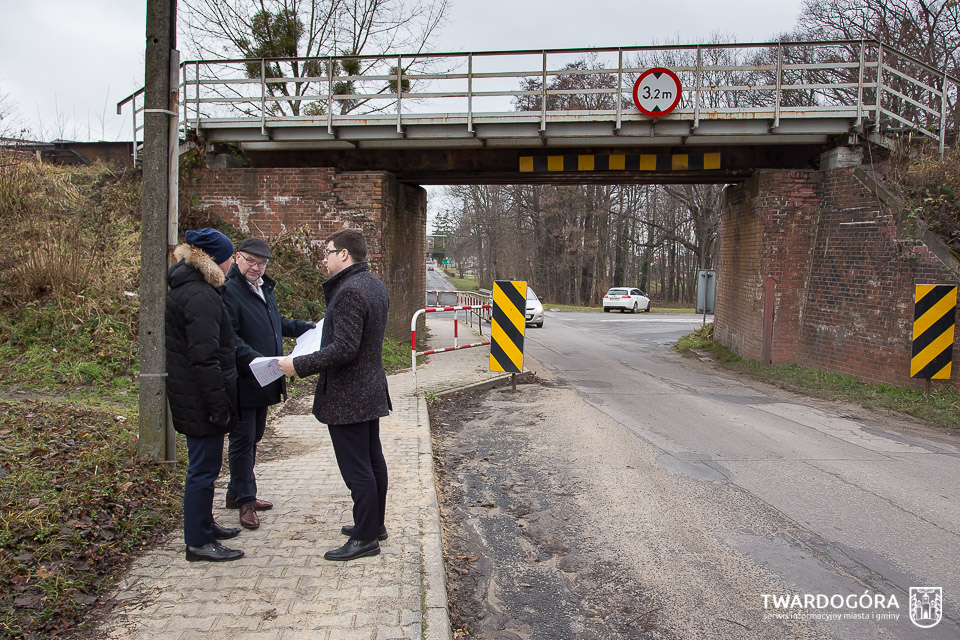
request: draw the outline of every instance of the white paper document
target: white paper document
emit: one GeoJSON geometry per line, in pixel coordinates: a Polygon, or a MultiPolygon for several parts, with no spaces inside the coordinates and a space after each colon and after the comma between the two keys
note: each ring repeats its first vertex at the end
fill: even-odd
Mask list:
{"type": "Polygon", "coordinates": [[[315,328],[310,329],[297,338],[295,347],[290,357],[297,357],[318,351],[320,348],[322,335],[323,319],[321,319],[315,328]]]}
{"type": "Polygon", "coordinates": [[[249,366],[257,381],[262,387],[282,377],[284,374],[278,363],[281,357],[259,357],[251,361],[249,366]]]}
{"type": "MultiPolygon", "coordinates": [[[[277,362],[285,356],[274,356],[272,357],[258,357],[251,361],[250,366],[251,371],[262,388],[285,375],[277,362]]],[[[309,330],[297,338],[296,345],[290,356],[296,357],[312,353],[320,349],[323,322],[322,318],[315,328],[309,330]]]]}

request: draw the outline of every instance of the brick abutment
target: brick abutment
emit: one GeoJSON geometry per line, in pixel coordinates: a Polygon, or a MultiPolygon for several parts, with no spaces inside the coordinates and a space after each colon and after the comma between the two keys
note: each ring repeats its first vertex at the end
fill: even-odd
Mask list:
{"type": "MultiPolygon", "coordinates": [[[[915,286],[921,284],[955,284],[958,280],[957,266],[942,258],[922,239],[913,236],[894,203],[887,207],[868,185],[870,178],[860,169],[848,167],[822,171],[759,171],[743,184],[728,187],[724,194],[719,236],[718,279],[715,337],[743,358],[761,360],[766,280],[772,277],[775,289],[771,363],[794,364],[849,375],[866,382],[919,387],[924,382],[910,378],[915,286]]],[[[949,384],[960,389],[960,367],[954,364],[949,384]]],[[[955,332],[954,359],[960,356],[960,331],[955,332]]]]}

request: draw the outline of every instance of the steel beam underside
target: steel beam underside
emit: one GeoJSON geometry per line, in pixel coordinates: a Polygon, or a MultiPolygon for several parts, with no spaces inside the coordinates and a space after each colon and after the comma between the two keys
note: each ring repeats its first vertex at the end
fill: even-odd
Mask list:
{"type": "Polygon", "coordinates": [[[424,185],[437,184],[589,184],[736,183],[745,180],[757,169],[812,169],[819,155],[834,145],[827,143],[791,144],[778,146],[722,145],[699,147],[665,144],[661,146],[624,146],[596,145],[585,147],[530,148],[519,146],[510,147],[389,149],[383,148],[322,149],[315,148],[291,149],[272,148],[260,149],[243,146],[248,159],[254,167],[332,167],[339,171],[378,171],[392,173],[402,182],[424,185]],[[721,169],[710,170],[633,171],[629,170],[520,172],[520,158],[525,156],[581,155],[646,154],[669,155],[705,152],[721,153],[721,169]]]}

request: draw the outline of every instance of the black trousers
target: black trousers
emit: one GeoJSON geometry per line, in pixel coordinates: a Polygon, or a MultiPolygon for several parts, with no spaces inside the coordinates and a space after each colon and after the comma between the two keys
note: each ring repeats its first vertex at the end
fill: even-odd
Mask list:
{"type": "Polygon", "coordinates": [[[384,524],[388,478],[387,470],[379,435],[379,418],[364,422],[340,425],[329,425],[328,427],[339,469],[353,499],[354,539],[372,540],[377,538],[380,526],[384,524]]]}
{"type": "Polygon", "coordinates": [[[202,546],[215,540],[212,529],[213,523],[213,514],[214,484],[221,470],[224,435],[204,437],[186,437],[189,461],[184,486],[184,539],[186,544],[192,546],[202,546]]]}
{"type": "Polygon", "coordinates": [[[239,505],[253,503],[257,497],[257,486],[254,470],[257,444],[262,440],[265,430],[268,406],[260,407],[241,407],[239,411],[238,422],[228,437],[229,442],[228,453],[230,478],[226,493],[226,499],[235,501],[239,505]]]}

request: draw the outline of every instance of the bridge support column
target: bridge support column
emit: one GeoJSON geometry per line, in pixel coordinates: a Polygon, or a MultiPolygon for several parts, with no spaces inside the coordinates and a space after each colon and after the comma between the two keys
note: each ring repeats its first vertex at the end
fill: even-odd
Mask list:
{"type": "MultiPolygon", "coordinates": [[[[793,364],[851,376],[867,382],[922,387],[922,382],[910,378],[915,284],[955,284],[960,278],[960,264],[940,239],[914,225],[900,204],[847,149],[824,154],[820,171],[762,170],[743,183],[724,190],[719,236],[717,296],[714,331],[716,339],[742,357],[770,364],[793,364]]],[[[960,389],[960,329],[955,334],[953,374],[948,384],[960,389]]]]}
{"type": "Polygon", "coordinates": [[[421,187],[400,182],[390,173],[377,171],[341,172],[325,167],[293,168],[224,168],[195,169],[181,189],[182,211],[198,207],[232,224],[244,234],[268,239],[282,232],[307,226],[319,243],[332,232],[346,227],[361,229],[367,241],[371,270],[387,284],[391,301],[387,333],[397,339],[409,340],[409,322],[414,312],[422,307],[425,284],[426,226],[426,191],[421,187]]]}
{"type": "Polygon", "coordinates": [[[820,206],[820,173],[815,171],[787,171],[765,170],[758,172],[746,182],[726,189],[723,196],[718,274],[715,334],[720,341],[743,357],[771,364],[794,362],[803,310],[803,296],[806,289],[820,206]],[[768,282],[776,282],[775,288],[766,286],[768,282]]]}

